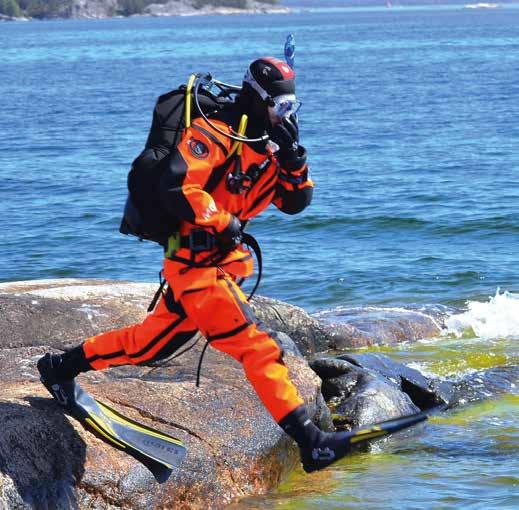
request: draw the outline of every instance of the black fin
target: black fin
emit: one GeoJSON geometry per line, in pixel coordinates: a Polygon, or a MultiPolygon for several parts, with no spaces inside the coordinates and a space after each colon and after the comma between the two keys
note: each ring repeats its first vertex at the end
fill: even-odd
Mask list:
{"type": "Polygon", "coordinates": [[[391,434],[410,427],[427,420],[430,414],[444,409],[444,406],[437,406],[439,407],[414,414],[393,419],[369,425],[348,432],[350,444],[355,444],[391,434]]]}

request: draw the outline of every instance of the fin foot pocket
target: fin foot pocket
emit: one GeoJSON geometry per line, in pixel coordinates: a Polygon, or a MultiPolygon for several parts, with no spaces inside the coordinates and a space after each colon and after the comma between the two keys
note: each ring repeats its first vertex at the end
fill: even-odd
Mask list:
{"type": "Polygon", "coordinates": [[[123,415],[105,403],[98,401],[90,395],[74,380],[59,380],[56,376],[56,364],[58,356],[47,354],[38,361],[38,370],[40,374],[42,383],[57,402],[66,412],[81,423],[84,428],[109,445],[130,455],[143,464],[154,476],[158,484],[167,481],[174,467],[179,467],[187,453],[183,444],[179,439],[135,421],[123,415]]]}

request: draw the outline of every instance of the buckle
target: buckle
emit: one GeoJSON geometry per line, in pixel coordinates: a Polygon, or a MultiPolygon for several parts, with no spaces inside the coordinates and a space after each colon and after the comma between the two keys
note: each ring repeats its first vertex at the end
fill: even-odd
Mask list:
{"type": "Polygon", "coordinates": [[[168,237],[165,252],[165,257],[169,258],[173,255],[180,249],[181,245],[181,237],[179,232],[176,232],[176,233],[168,237]]]}
{"type": "Polygon", "coordinates": [[[216,245],[216,241],[214,237],[210,234],[204,230],[199,229],[195,230],[192,230],[189,235],[189,248],[193,253],[197,253],[212,250],[216,245]]]}

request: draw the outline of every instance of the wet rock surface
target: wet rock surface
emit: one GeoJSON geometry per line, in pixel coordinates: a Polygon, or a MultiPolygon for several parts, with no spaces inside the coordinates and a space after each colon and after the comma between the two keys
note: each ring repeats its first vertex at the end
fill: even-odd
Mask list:
{"type": "Polygon", "coordinates": [[[434,305],[429,307],[400,308],[388,307],[340,307],[329,311],[318,313],[315,317],[329,336],[327,340],[330,350],[341,350],[347,348],[396,343],[434,337],[439,335],[444,325],[445,318],[454,310],[443,306],[434,305]]]}
{"type": "Polygon", "coordinates": [[[309,364],[322,380],[322,394],[333,410],[333,420],[336,427],[345,430],[439,407],[449,408],[494,397],[503,393],[516,393],[519,385],[519,367],[500,367],[470,374],[459,380],[445,380],[427,377],[418,371],[395,362],[385,355],[373,353],[347,354],[333,358],[325,357],[315,359],[309,364]]]}
{"type": "Polygon", "coordinates": [[[465,404],[479,401],[491,398],[506,393],[519,394],[519,366],[504,366],[476,372],[458,381],[453,384],[453,401],[459,404],[465,404]]]}

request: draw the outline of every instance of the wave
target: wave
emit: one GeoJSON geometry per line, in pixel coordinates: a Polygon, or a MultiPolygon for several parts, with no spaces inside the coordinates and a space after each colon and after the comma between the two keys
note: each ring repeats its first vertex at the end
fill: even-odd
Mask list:
{"type": "Polygon", "coordinates": [[[310,230],[343,227],[355,227],[360,226],[364,229],[404,231],[411,230],[419,232],[427,231],[433,234],[442,236],[458,234],[478,233],[487,237],[491,235],[501,235],[505,233],[519,233],[519,218],[515,214],[491,216],[474,219],[461,220],[457,218],[423,218],[411,216],[384,214],[368,216],[364,215],[324,215],[307,213],[304,217],[299,218],[295,227],[299,229],[310,230]]]}
{"type": "Polygon", "coordinates": [[[505,232],[515,233],[519,232],[519,227],[518,216],[515,214],[511,214],[507,215],[493,216],[479,219],[471,219],[452,224],[440,225],[434,225],[434,231],[439,234],[461,234],[479,232],[487,236],[491,233],[501,234],[505,232]]]}
{"type": "Polygon", "coordinates": [[[367,217],[359,216],[324,216],[308,214],[298,222],[298,228],[315,229],[322,229],[326,227],[345,226],[351,226],[358,225],[382,228],[394,227],[407,228],[412,228],[428,226],[431,222],[414,217],[409,217],[385,215],[371,216],[367,217]]]}
{"type": "Polygon", "coordinates": [[[495,295],[486,302],[470,301],[466,303],[468,309],[464,312],[450,316],[446,321],[446,325],[445,334],[453,334],[458,337],[464,336],[467,331],[472,331],[476,337],[484,339],[499,339],[504,338],[519,339],[519,294],[505,291],[501,293],[500,289],[498,288],[495,295]]]}

